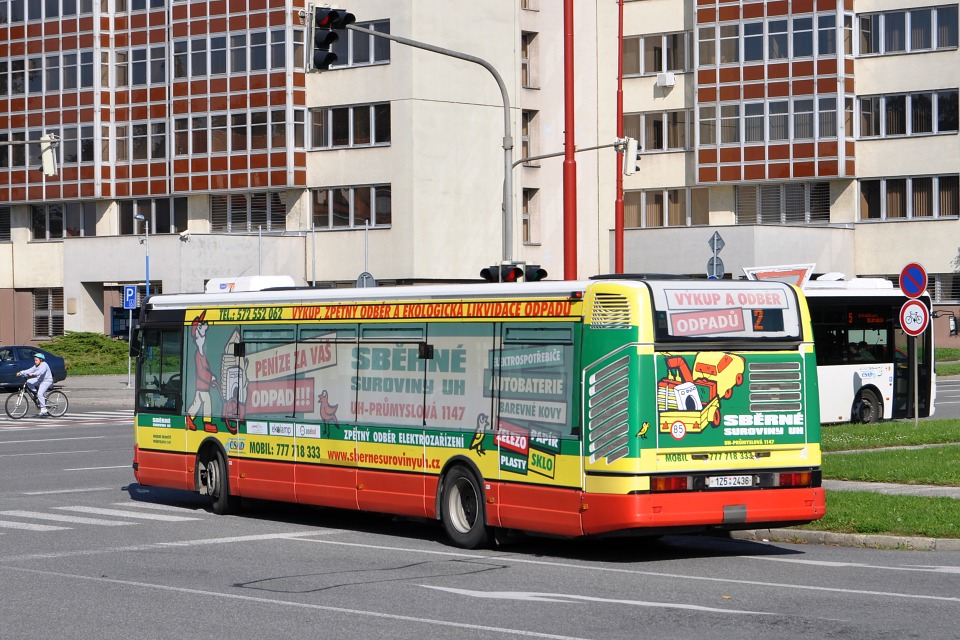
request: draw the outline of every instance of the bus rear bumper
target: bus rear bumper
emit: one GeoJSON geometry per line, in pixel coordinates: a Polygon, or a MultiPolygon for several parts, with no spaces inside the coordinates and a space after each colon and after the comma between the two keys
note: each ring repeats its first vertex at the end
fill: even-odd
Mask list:
{"type": "Polygon", "coordinates": [[[810,488],[768,489],[757,491],[710,491],[633,494],[629,495],[587,494],[583,496],[582,522],[584,534],[590,535],[649,528],[659,532],[702,530],[732,530],[768,526],[786,526],[818,520],[825,515],[825,490],[821,487],[810,488]]]}

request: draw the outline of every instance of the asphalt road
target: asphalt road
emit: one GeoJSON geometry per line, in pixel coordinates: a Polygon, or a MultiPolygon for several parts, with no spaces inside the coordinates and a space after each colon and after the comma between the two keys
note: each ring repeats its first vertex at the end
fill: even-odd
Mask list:
{"type": "Polygon", "coordinates": [[[218,517],[209,512],[203,499],[189,493],[136,486],[130,469],[132,436],[129,421],[94,420],[0,425],[0,638],[32,639],[65,638],[331,638],[358,639],[569,638],[784,639],[842,637],[846,640],[957,637],[955,620],[960,612],[960,553],[870,549],[677,536],[654,542],[523,539],[493,550],[467,551],[448,546],[437,523],[256,502],[239,515],[218,517]]]}

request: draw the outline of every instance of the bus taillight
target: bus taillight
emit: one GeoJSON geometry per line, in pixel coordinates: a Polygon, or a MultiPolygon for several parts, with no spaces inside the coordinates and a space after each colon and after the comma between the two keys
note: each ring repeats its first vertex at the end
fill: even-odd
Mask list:
{"type": "Polygon", "coordinates": [[[812,485],[812,473],[808,471],[803,472],[792,472],[779,474],[779,487],[807,487],[812,485]]]}
{"type": "Polygon", "coordinates": [[[651,478],[651,491],[658,492],[684,491],[689,488],[688,476],[661,476],[651,478]]]}

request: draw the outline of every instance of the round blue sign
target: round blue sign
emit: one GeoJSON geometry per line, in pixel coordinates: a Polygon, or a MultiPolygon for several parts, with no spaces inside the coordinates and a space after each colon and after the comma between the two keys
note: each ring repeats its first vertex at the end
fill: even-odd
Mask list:
{"type": "Polygon", "coordinates": [[[927,287],[927,274],[924,268],[918,263],[908,263],[902,270],[900,274],[899,283],[901,290],[907,297],[912,298],[918,297],[924,292],[927,287]]]}

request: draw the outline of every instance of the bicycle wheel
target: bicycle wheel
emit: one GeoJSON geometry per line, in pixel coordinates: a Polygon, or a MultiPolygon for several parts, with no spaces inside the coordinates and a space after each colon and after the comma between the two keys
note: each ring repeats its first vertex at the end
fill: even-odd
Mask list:
{"type": "Polygon", "coordinates": [[[46,404],[49,414],[54,417],[59,417],[65,414],[68,408],[68,400],[66,395],[60,391],[51,391],[46,398],[46,404]]]}
{"type": "Polygon", "coordinates": [[[24,394],[18,392],[9,395],[5,403],[5,410],[8,416],[13,419],[20,419],[27,413],[29,406],[28,397],[24,394]]]}

